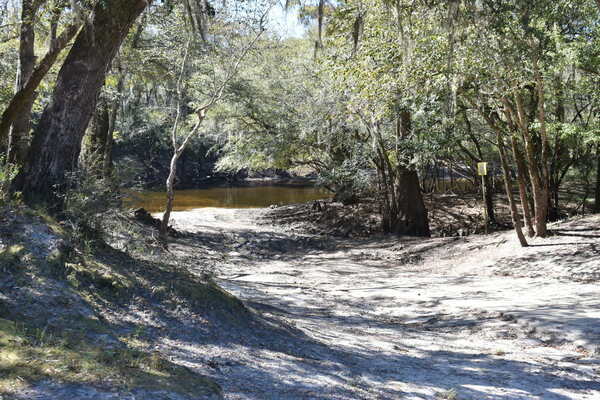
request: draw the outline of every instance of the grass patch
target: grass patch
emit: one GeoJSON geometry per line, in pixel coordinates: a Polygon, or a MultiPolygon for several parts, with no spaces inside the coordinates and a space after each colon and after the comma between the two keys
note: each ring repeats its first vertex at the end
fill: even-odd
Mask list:
{"type": "Polygon", "coordinates": [[[8,320],[0,319],[0,393],[10,393],[23,388],[37,381],[48,379],[69,383],[103,385],[130,390],[136,388],[151,390],[166,390],[193,397],[202,394],[220,393],[220,387],[209,379],[196,374],[184,367],[176,365],[165,359],[158,353],[149,354],[130,348],[109,348],[91,345],[75,337],[54,336],[43,329],[32,329],[8,320]]]}
{"type": "Polygon", "coordinates": [[[123,295],[129,292],[133,284],[127,277],[114,271],[97,262],[87,260],[81,263],[65,263],[64,267],[65,269],[64,273],[67,280],[74,288],[94,286],[95,288],[116,296],[123,295]]]}
{"type": "Polygon", "coordinates": [[[191,275],[189,280],[178,280],[173,283],[173,291],[178,295],[189,300],[194,304],[200,306],[204,306],[210,309],[217,309],[234,314],[246,314],[247,309],[239,299],[225,291],[213,282],[200,282],[191,275]]]}
{"type": "Polygon", "coordinates": [[[437,399],[450,400],[459,400],[458,394],[456,390],[454,389],[450,389],[448,390],[443,392],[439,392],[435,394],[437,399]]]}
{"type": "Polygon", "coordinates": [[[21,264],[23,255],[25,254],[25,250],[24,246],[17,244],[11,245],[0,251],[0,264],[5,272],[8,271],[16,272],[21,264]]]}

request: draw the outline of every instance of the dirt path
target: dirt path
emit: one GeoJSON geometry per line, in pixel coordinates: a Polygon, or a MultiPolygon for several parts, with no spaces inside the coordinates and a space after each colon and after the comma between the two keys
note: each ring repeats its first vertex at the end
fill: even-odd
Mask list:
{"type": "MultiPolygon", "coordinates": [[[[380,238],[372,241],[343,241],[301,235],[260,222],[265,210],[204,209],[173,214],[176,228],[221,238],[227,251],[224,258],[214,256],[214,272],[218,283],[263,315],[298,332],[274,347],[269,336],[261,344],[196,343],[192,340],[166,340],[159,346],[176,360],[213,377],[222,385],[226,399],[600,399],[600,220],[598,216],[553,226],[556,235],[546,240],[535,240],[532,247],[521,250],[510,232],[477,237],[422,240],[380,238]]],[[[189,251],[183,243],[180,251],[189,251]]]]}

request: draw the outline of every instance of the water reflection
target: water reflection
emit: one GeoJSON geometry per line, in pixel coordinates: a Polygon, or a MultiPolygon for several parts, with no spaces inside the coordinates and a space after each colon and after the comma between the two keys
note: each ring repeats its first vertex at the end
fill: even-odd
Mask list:
{"type": "MultiPolygon", "coordinates": [[[[179,211],[207,207],[236,208],[256,208],[267,207],[273,204],[288,204],[304,202],[331,197],[331,193],[325,189],[313,187],[287,186],[256,186],[254,187],[233,187],[187,190],[175,191],[175,197],[174,210],[179,211]]],[[[164,209],[166,194],[162,192],[149,192],[132,192],[129,202],[132,207],[142,207],[151,212],[158,212],[164,209]]]]}

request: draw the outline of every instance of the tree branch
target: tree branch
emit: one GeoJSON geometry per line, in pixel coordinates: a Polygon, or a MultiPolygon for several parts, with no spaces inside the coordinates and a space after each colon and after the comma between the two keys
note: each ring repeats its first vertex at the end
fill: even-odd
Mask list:
{"type": "Polygon", "coordinates": [[[21,113],[28,100],[35,96],[35,91],[41,82],[55,62],[60,53],[76,35],[82,25],[81,22],[75,22],[67,27],[54,42],[44,57],[35,68],[31,76],[23,88],[16,93],[12,98],[9,104],[2,114],[0,122],[0,142],[5,141],[8,136],[9,129],[17,115],[21,113]]]}

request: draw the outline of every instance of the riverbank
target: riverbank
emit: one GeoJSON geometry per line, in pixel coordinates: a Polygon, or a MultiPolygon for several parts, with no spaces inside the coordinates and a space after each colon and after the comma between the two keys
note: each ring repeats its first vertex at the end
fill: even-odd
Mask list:
{"type": "MultiPolygon", "coordinates": [[[[271,207],[266,219],[275,224],[282,224],[292,229],[313,234],[346,238],[368,238],[374,235],[382,235],[380,206],[376,199],[363,199],[357,204],[345,205],[330,198],[307,203],[287,204],[271,207]]],[[[461,194],[430,193],[424,196],[424,200],[428,213],[428,218],[432,237],[444,237],[467,236],[486,232],[481,201],[477,193],[461,194]]],[[[508,207],[503,196],[497,194],[495,208],[495,221],[488,226],[488,232],[501,231],[511,229],[511,220],[508,207]]]]}
{"type": "Polygon", "coordinates": [[[78,261],[48,263],[53,252],[65,246],[61,234],[41,220],[25,216],[10,216],[8,228],[0,229],[0,251],[11,263],[0,280],[0,317],[6,320],[37,321],[36,330],[20,331],[10,327],[12,348],[23,352],[23,368],[8,376],[4,348],[0,359],[5,374],[0,378],[0,390],[11,382],[18,387],[4,398],[68,400],[79,397],[101,400],[161,398],[182,400],[217,398],[243,400],[284,399],[507,399],[593,400],[600,391],[600,301],[598,295],[600,276],[600,215],[578,218],[552,225],[553,237],[533,240],[531,248],[520,248],[512,232],[426,239],[377,236],[367,239],[317,235],[292,225],[275,223],[271,209],[239,209],[207,208],[173,213],[174,227],[185,234],[172,240],[167,253],[153,246],[153,230],[135,225],[110,239],[111,248],[100,248],[78,261]],[[40,373],[25,375],[30,358],[40,347],[50,352],[35,361],[40,373]],[[45,262],[19,273],[19,266],[27,257],[44,258],[45,262]],[[166,378],[151,386],[153,375],[166,378]],[[117,365],[133,365],[136,369],[118,369],[117,365]],[[84,359],[90,348],[99,353],[84,359]]]}
{"type": "MultiPolygon", "coordinates": [[[[531,248],[521,249],[510,231],[488,235],[430,239],[379,238],[368,240],[317,237],[269,223],[268,210],[204,209],[174,214],[175,227],[205,237],[219,237],[224,246],[216,252],[224,257],[215,264],[213,275],[219,284],[262,315],[299,333],[288,338],[288,349],[273,349],[265,336],[263,349],[218,346],[209,348],[186,344],[186,361],[221,383],[228,399],[302,399],[432,399],[436,398],[483,399],[594,399],[600,389],[600,301],[597,294],[600,277],[600,217],[594,216],[551,225],[556,234],[547,240],[533,239],[531,248]],[[210,352],[218,354],[218,368],[208,368],[192,360],[210,352]]],[[[174,245],[175,254],[190,254],[185,240],[174,245]]],[[[164,344],[166,354],[178,354],[178,344],[164,344]]]]}

